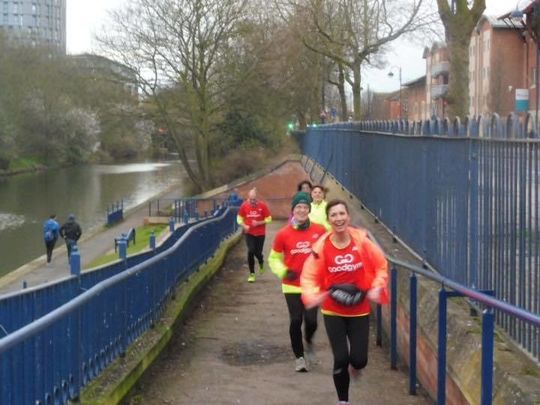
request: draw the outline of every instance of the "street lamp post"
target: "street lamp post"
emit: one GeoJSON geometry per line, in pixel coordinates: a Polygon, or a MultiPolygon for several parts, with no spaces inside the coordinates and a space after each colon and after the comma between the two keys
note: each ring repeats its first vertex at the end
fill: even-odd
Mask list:
{"type": "MultiPolygon", "coordinates": [[[[402,120],[403,116],[402,103],[402,71],[401,66],[392,66],[390,69],[398,68],[399,88],[399,120],[402,120]]],[[[391,69],[388,73],[389,78],[390,77],[394,77],[394,74],[391,69]]]]}

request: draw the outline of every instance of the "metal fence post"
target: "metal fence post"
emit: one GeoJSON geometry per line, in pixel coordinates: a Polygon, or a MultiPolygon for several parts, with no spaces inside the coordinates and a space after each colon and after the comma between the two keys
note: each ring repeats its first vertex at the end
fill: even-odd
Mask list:
{"type": "Polygon", "coordinates": [[[481,388],[481,405],[492,405],[493,377],[493,363],[494,341],[494,316],[491,309],[487,309],[483,311],[482,324],[482,369],[481,373],[482,377],[481,388]]]}
{"type": "Polygon", "coordinates": [[[412,273],[409,280],[410,282],[410,318],[409,333],[410,335],[409,342],[409,394],[416,395],[416,356],[417,330],[417,278],[415,273],[412,273]]]}
{"type": "Polygon", "coordinates": [[[71,275],[80,276],[81,268],[81,263],[80,254],[78,248],[76,244],[74,244],[72,248],[69,260],[70,265],[70,269],[71,275]]]}
{"type": "Polygon", "coordinates": [[[391,308],[391,344],[391,368],[395,370],[397,367],[397,269],[392,265],[391,272],[391,300],[390,304],[391,308]]]}
{"type": "Polygon", "coordinates": [[[124,234],[122,234],[120,239],[118,242],[118,251],[119,257],[120,259],[125,261],[127,256],[127,244],[126,235],[124,234]]]}
{"type": "Polygon", "coordinates": [[[437,389],[437,405],[445,405],[446,373],[446,354],[447,332],[447,293],[443,286],[439,292],[439,313],[438,336],[438,366],[437,389]]]}
{"type": "Polygon", "coordinates": [[[151,233],[149,239],[149,246],[151,250],[155,251],[156,247],[156,239],[154,231],[151,231],[151,233]]]}

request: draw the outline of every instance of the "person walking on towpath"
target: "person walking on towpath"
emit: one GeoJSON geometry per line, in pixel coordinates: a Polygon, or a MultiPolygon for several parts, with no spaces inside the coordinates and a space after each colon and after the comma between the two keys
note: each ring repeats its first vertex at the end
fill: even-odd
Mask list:
{"type": "Polygon", "coordinates": [[[52,258],[52,253],[59,235],[59,231],[60,227],[56,219],[56,215],[52,214],[43,224],[43,230],[44,240],[46,248],[46,257],[47,263],[50,263],[52,258]]]}
{"type": "Polygon", "coordinates": [[[305,260],[311,253],[311,247],[325,232],[324,226],[310,222],[308,215],[310,211],[311,197],[306,192],[297,192],[293,198],[291,208],[293,215],[292,220],[285,226],[279,230],[275,237],[268,261],[270,268],[282,281],[282,289],[289,312],[289,332],[292,349],[295,356],[295,371],[300,372],[308,371],[302,336],[302,323],[304,323],[304,335],[307,347],[306,353],[312,351],[312,340],[317,328],[317,321],[318,309],[314,307],[307,310],[301,300],[300,277],[305,260]]]}
{"type": "Polygon", "coordinates": [[[249,271],[248,282],[255,282],[255,257],[258,261],[260,274],[264,273],[264,264],[263,249],[266,231],[266,225],[272,221],[270,211],[266,203],[257,199],[257,190],[254,188],[248,192],[248,197],[247,201],[243,202],[239,209],[237,216],[237,222],[244,230],[246,243],[248,252],[247,256],[249,271]]]}
{"type": "Polygon", "coordinates": [[[71,255],[72,247],[76,244],[80,237],[82,233],[81,227],[75,220],[75,214],[70,214],[67,221],[64,223],[60,229],[60,234],[65,241],[67,249],[68,257],[68,262],[71,255]]]}
{"type": "Polygon", "coordinates": [[[313,252],[306,261],[301,276],[302,299],[307,308],[311,308],[320,304],[334,359],[333,370],[333,379],[338,398],[338,404],[349,404],[349,386],[351,377],[358,378],[360,370],[367,365],[369,328],[370,301],[383,304],[388,303],[387,284],[388,265],[383,252],[375,243],[370,240],[366,231],[350,227],[350,218],[347,204],[341,200],[333,200],[327,204],[327,214],[332,230],[319,239],[313,247],[313,252]]]}

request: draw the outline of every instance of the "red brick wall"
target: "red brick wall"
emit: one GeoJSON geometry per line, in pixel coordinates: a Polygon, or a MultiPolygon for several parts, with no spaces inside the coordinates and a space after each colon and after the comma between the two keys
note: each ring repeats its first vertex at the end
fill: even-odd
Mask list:
{"type": "MultiPolygon", "coordinates": [[[[258,194],[258,198],[265,201],[268,205],[273,218],[278,219],[288,219],[290,212],[290,206],[292,198],[297,190],[297,186],[300,181],[308,179],[307,175],[299,162],[286,162],[275,170],[261,177],[248,181],[237,186],[238,192],[241,198],[246,199],[249,190],[256,186],[258,194]]],[[[228,191],[215,196],[218,198],[226,198],[229,193],[228,191]]]]}
{"type": "Polygon", "coordinates": [[[409,87],[405,90],[407,93],[407,114],[409,121],[418,121],[426,118],[424,113],[426,92],[426,86],[424,81],[413,86],[409,87]]]}

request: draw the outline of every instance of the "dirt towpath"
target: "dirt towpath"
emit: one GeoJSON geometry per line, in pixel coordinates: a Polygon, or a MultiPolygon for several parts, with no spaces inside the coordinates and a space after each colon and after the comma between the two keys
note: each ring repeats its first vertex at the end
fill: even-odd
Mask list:
{"type": "MultiPolygon", "coordinates": [[[[243,240],[229,252],[223,267],[196,300],[195,308],[178,329],[169,346],[149,369],[126,400],[125,404],[275,404],[324,405],[337,403],[331,374],[332,358],[321,314],[319,314],[319,327],[315,339],[316,356],[312,359],[309,373],[297,373],[294,369],[294,357],[289,343],[287,310],[278,279],[268,270],[252,284],[247,283],[246,248],[243,240]]],[[[389,369],[388,349],[375,346],[374,329],[372,325],[369,363],[360,379],[351,383],[350,396],[351,404],[402,404],[429,404],[428,400],[421,396],[408,396],[408,378],[404,372],[389,369]]],[[[277,221],[270,225],[265,245],[265,257],[267,257],[275,232],[285,223],[277,221]]]]}

